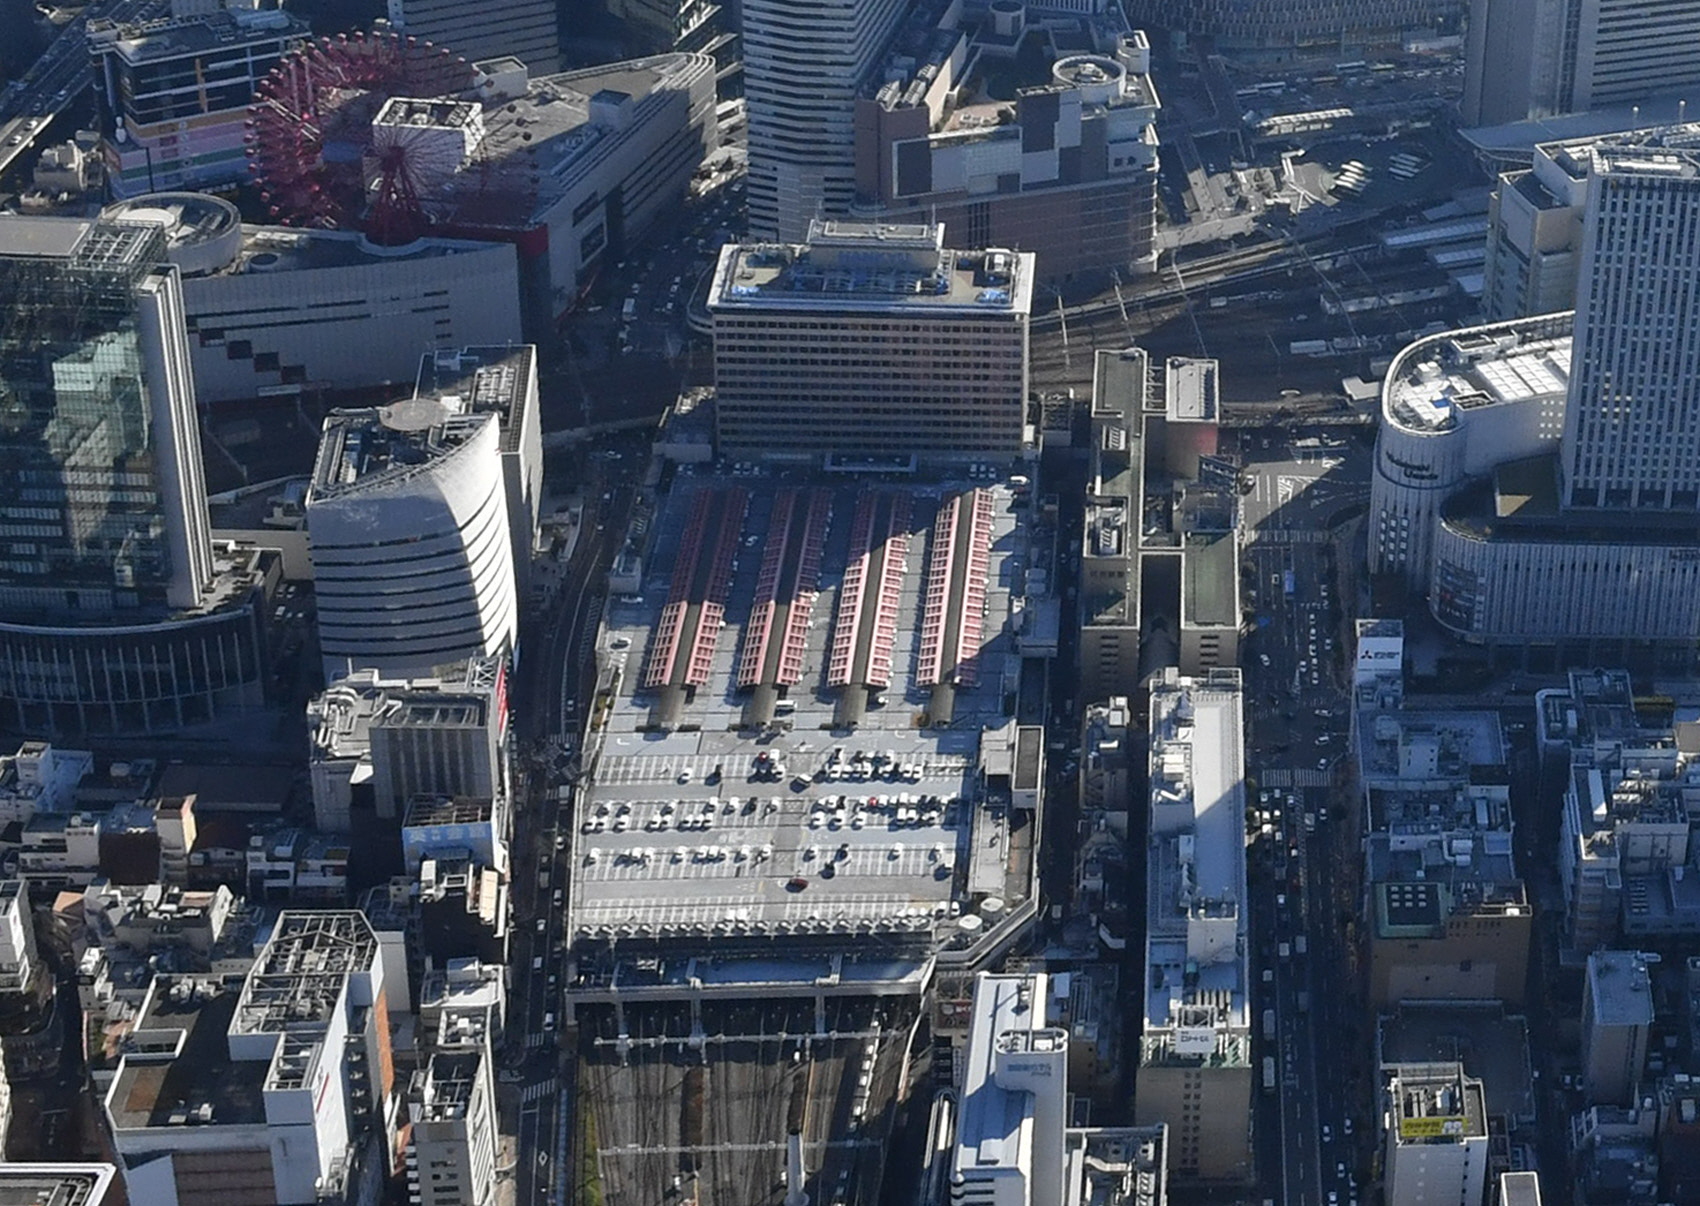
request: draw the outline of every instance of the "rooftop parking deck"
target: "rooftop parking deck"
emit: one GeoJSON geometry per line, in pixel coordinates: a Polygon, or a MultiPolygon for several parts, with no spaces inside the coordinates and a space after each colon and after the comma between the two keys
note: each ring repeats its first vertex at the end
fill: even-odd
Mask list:
{"type": "Polygon", "coordinates": [[[1012,815],[1007,791],[988,791],[981,770],[981,730],[1002,725],[1021,670],[1007,627],[1011,584],[1028,552],[1015,495],[1005,487],[946,482],[863,489],[857,483],[802,489],[786,481],[745,476],[732,488],[722,478],[684,474],[657,514],[645,591],[612,601],[602,644],[613,687],[603,698],[591,778],[575,819],[571,931],[580,944],[782,937],[807,950],[832,935],[864,934],[882,948],[916,953],[972,943],[1030,900],[1032,822],[1012,815]],[[705,498],[722,498],[747,489],[748,505],[726,511],[743,522],[732,531],[722,620],[693,690],[660,687],[632,663],[653,627],[668,624],[680,575],[695,575],[718,541],[694,536],[705,498]],[[977,660],[978,677],[958,673],[949,725],[933,713],[934,693],[923,680],[921,576],[906,573],[907,549],[958,498],[981,555],[985,597],[973,596],[978,630],[953,613],[970,596],[959,573],[943,617],[958,665],[977,660]],[[842,704],[847,695],[860,698],[851,720],[842,704]],[[656,700],[670,692],[674,706],[664,714],[656,700]]]}

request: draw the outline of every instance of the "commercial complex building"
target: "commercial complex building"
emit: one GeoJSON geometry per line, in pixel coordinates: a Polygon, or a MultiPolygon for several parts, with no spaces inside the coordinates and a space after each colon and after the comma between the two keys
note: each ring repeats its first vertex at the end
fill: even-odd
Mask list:
{"type": "Polygon", "coordinates": [[[309,704],[310,770],[316,827],[329,833],[347,833],[355,812],[369,811],[382,820],[402,818],[410,801],[421,795],[496,799],[506,795],[507,671],[502,658],[473,658],[426,677],[389,681],[370,669],[359,670],[332,683],[309,704]]]}
{"type": "Polygon", "coordinates": [[[1275,58],[1325,55],[1355,47],[1398,45],[1406,34],[1455,31],[1465,8],[1463,0],[1134,0],[1128,5],[1130,18],[1139,24],[1211,39],[1220,49],[1275,58]]]}
{"type": "Polygon", "coordinates": [[[244,129],[256,84],[310,34],[307,23],[281,9],[229,3],[174,0],[169,17],[125,24],[100,16],[88,22],[87,39],[97,62],[106,177],[113,196],[124,197],[163,190],[231,187],[249,180],[244,129]]]}
{"type": "Polygon", "coordinates": [[[1384,1010],[1406,1001],[1501,1000],[1516,1005],[1523,997],[1534,924],[1532,904],[1513,860],[1507,752],[1496,712],[1437,712],[1359,707],[1353,719],[1360,780],[1365,791],[1370,1003],[1384,1010]]]}
{"type": "Polygon", "coordinates": [[[12,301],[0,316],[0,346],[10,366],[3,403],[13,417],[0,441],[11,467],[0,558],[0,697],[24,731],[179,727],[263,703],[261,613],[275,557],[214,546],[210,536],[181,292],[176,271],[164,262],[164,235],[153,226],[101,220],[8,217],[0,220],[0,290],[12,301]]]}
{"type": "Polygon", "coordinates": [[[1239,1184],[1251,1180],[1253,1075],[1245,834],[1243,697],[1238,669],[1216,669],[1199,678],[1183,678],[1171,668],[1151,683],[1149,713],[1150,834],[1143,1027],[1135,1086],[1135,1122],[1169,1124],[1171,1176],[1185,1182],[1239,1184]]]}
{"type": "Polygon", "coordinates": [[[1460,1063],[1397,1064],[1384,1068],[1385,1140],[1385,1200],[1389,1206],[1479,1206],[1484,1201],[1489,1155],[1487,1109],[1481,1080],[1466,1075],[1460,1063]]]}
{"type": "Polygon", "coordinates": [[[510,56],[521,61],[535,74],[556,72],[561,62],[556,6],[548,0],[487,0],[471,5],[453,0],[387,0],[387,15],[392,26],[405,35],[433,43],[474,62],[510,56]]]}
{"type": "MultiPolygon", "coordinates": [[[[309,120],[277,98],[303,97],[300,104],[333,102],[311,91],[320,79],[309,58],[291,58],[265,112],[269,134],[255,146],[256,184],[278,196],[282,220],[312,227],[329,221],[350,233],[349,246],[317,238],[282,242],[284,250],[255,247],[247,272],[364,266],[375,271],[374,260],[393,254],[400,263],[367,283],[375,300],[339,317],[364,317],[369,309],[430,318],[425,339],[398,346],[409,362],[425,349],[550,338],[555,318],[577,304],[603,258],[622,260],[635,240],[680,203],[715,134],[715,63],[705,54],[663,54],[558,74],[534,75],[515,58],[443,65],[445,96],[390,98],[357,89],[362,71],[343,65],[346,88],[374,108],[369,145],[402,146],[425,185],[380,210],[358,203],[339,208],[303,181],[299,150],[287,144],[295,122],[309,120]],[[466,307],[453,300],[454,269],[430,260],[490,243],[510,244],[516,256],[522,331],[475,329],[466,307]],[[375,251],[353,231],[386,245],[406,234],[425,237],[375,251]],[[443,329],[449,321],[467,323],[458,333],[443,329]],[[332,206],[329,220],[313,206],[332,206]]],[[[260,299],[221,298],[241,326],[259,326],[302,366],[306,353],[268,325],[265,305],[299,308],[291,298],[266,297],[257,283],[246,282],[260,299]]],[[[359,302],[358,282],[331,273],[315,281],[340,303],[359,302]]],[[[494,255],[478,267],[482,276],[495,273],[508,259],[494,255]]],[[[277,288],[301,293],[305,279],[277,288]]],[[[510,302],[500,297],[498,314],[511,314],[510,302]]],[[[321,317],[310,312],[292,316],[303,323],[321,317]]]]}
{"type": "Polygon", "coordinates": [[[722,453],[768,457],[832,454],[1019,454],[1025,446],[1030,312],[1033,292],[1034,256],[1003,250],[954,251],[945,246],[943,226],[884,226],[829,221],[811,224],[806,244],[732,244],[722,249],[707,300],[714,322],[717,440],[722,453]]]}
{"type": "Polygon", "coordinates": [[[1397,574],[1415,591],[1432,584],[1435,542],[1445,504],[1468,483],[1481,479],[1502,463],[1524,460],[1554,448],[1562,432],[1571,350],[1569,315],[1554,315],[1436,335],[1416,342],[1397,355],[1385,375],[1372,481],[1369,565],[1371,572],[1397,574]]]}
{"type": "Polygon", "coordinates": [[[1215,361],[1171,358],[1158,373],[1141,348],[1097,352],[1094,370],[1088,488],[1079,588],[1082,691],[1086,700],[1105,700],[1165,665],[1177,665],[1183,675],[1201,675],[1238,661],[1240,633],[1237,499],[1231,479],[1201,480],[1200,468],[1215,452],[1220,429],[1215,361]]]}
{"type": "Polygon", "coordinates": [[[1611,434],[1609,425],[1576,420],[1571,375],[1575,355],[1569,315],[1552,315],[1431,336],[1401,351],[1386,374],[1371,491],[1369,562],[1372,572],[1394,574],[1416,593],[1426,593],[1430,611],[1441,624],[1472,643],[1550,650],[1559,658],[1645,657],[1681,664],[1699,628],[1700,528],[1691,515],[1659,514],[1651,507],[1574,509],[1566,506],[1561,450],[1597,476],[1611,445],[1622,444],[1622,457],[1658,458],[1659,424],[1643,423],[1626,443],[1611,434]]]}
{"type": "Polygon", "coordinates": [[[512,651],[517,633],[516,586],[501,449],[501,417],[465,399],[415,398],[376,410],[337,412],[327,418],[306,503],[306,523],[311,542],[320,648],[327,680],[367,667],[388,678],[421,676],[451,662],[512,651]]]}
{"type": "Polygon", "coordinates": [[[791,244],[802,242],[815,219],[847,215],[855,195],[855,99],[883,60],[885,48],[907,9],[903,0],[745,0],[740,6],[748,128],[748,227],[755,238],[791,244]]]}
{"type": "Polygon", "coordinates": [[[327,390],[350,390],[388,384],[400,386],[414,379],[422,350],[510,344],[522,337],[521,292],[517,249],[505,243],[427,237],[403,248],[378,248],[355,232],[243,225],[234,204],[205,193],[147,194],[109,208],[109,218],[158,223],[167,234],[166,258],[180,269],[196,396],[204,403],[327,390]]]}
{"type": "Polygon", "coordinates": [[[1700,368],[1692,343],[1695,224],[1700,221],[1700,156],[1688,127],[1544,149],[1531,173],[1508,179],[1496,208],[1492,263],[1495,305],[1515,309],[1560,286],[1571,250],[1578,256],[1575,315],[1551,315],[1430,337],[1397,356],[1386,375],[1371,504],[1370,567],[1426,592],[1435,619],[1466,639],[1489,644],[1541,645],[1564,657],[1646,656],[1686,667],[1700,624],[1694,601],[1700,582],[1700,471],[1695,470],[1700,438],[1693,430],[1700,368]],[[1569,219],[1559,216],[1545,239],[1538,222],[1551,211],[1573,211],[1580,199],[1580,244],[1564,232],[1569,219]]]}
{"type": "MultiPolygon", "coordinates": [[[[715,138],[715,62],[706,54],[675,52],[533,79],[505,65],[481,91],[487,98],[480,158],[512,165],[520,197],[535,190],[530,220],[516,224],[512,233],[520,249],[526,337],[536,343],[548,337],[553,319],[578,301],[601,264],[622,259],[657,221],[673,214],[686,195],[690,180],[715,138]]],[[[477,226],[479,199],[489,188],[479,186],[476,163],[469,175],[471,207],[464,221],[477,226]]],[[[486,227],[480,237],[496,237],[496,230],[486,227]]]]}
{"type": "Polygon", "coordinates": [[[1589,1103],[1600,1105],[1632,1105],[1644,1074],[1654,1016],[1653,998],[1648,965],[1650,957],[1631,951],[1596,951],[1588,956],[1582,1015],[1582,1079],[1589,1103]]]}
{"type": "Polygon", "coordinates": [[[1149,46],[1143,33],[1129,28],[1116,5],[1086,5],[1084,12],[999,3],[969,14],[958,4],[932,2],[916,5],[894,41],[883,72],[856,102],[856,217],[897,222],[941,221],[955,245],[1016,247],[1037,254],[1037,270],[1050,279],[1085,272],[1147,272],[1155,268],[1156,94],[1149,72],[1149,46]],[[1025,64],[1037,52],[1045,67],[1040,74],[1025,64]]]}
{"type": "Polygon", "coordinates": [[[131,1030],[131,1048],[121,1057],[103,1102],[131,1200],[180,1206],[227,1201],[238,1191],[290,1206],[340,1200],[386,1157],[382,1138],[394,1092],[384,949],[360,912],[285,910],[237,992],[216,979],[159,975],[152,980],[131,1030]]]}
{"type": "Polygon", "coordinates": [[[1464,95],[1459,106],[1466,125],[1485,126],[1644,101],[1660,95],[1680,95],[1700,82],[1700,4],[1685,0],[1650,4],[1627,0],[1471,0],[1469,11],[1464,95]]]}

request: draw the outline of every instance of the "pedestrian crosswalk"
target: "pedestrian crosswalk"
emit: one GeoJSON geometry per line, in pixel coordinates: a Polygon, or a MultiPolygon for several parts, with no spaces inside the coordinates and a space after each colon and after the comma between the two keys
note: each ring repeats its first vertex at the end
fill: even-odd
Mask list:
{"type": "Polygon", "coordinates": [[[1264,528],[1259,527],[1245,530],[1242,535],[1242,543],[1247,544],[1300,544],[1307,543],[1320,544],[1327,543],[1333,538],[1331,533],[1323,530],[1310,529],[1264,528]]]}
{"type": "Polygon", "coordinates": [[[522,1092],[522,1104],[530,1104],[555,1095],[558,1091],[558,1085],[553,1081],[548,1081],[527,1086],[522,1092]]]}
{"type": "Polygon", "coordinates": [[[527,1035],[526,1043],[527,1049],[535,1049],[549,1044],[552,1040],[552,1036],[545,1032],[532,1032],[527,1035]]]}
{"type": "Polygon", "coordinates": [[[1284,768],[1271,768],[1263,770],[1259,776],[1259,781],[1263,786],[1271,788],[1287,788],[1328,787],[1332,782],[1331,772],[1305,768],[1290,769],[1284,768]]]}

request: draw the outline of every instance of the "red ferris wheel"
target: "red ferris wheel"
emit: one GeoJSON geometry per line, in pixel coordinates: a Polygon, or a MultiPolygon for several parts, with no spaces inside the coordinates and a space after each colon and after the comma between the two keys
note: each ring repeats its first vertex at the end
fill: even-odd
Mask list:
{"type": "Polygon", "coordinates": [[[415,123],[378,121],[392,100],[420,103],[413,109],[437,107],[445,120],[477,118],[476,71],[466,60],[424,41],[385,32],[319,39],[286,56],[257,87],[245,134],[250,171],[272,218],[291,225],[328,229],[358,229],[379,244],[401,244],[423,235],[436,223],[435,204],[478,148],[471,130],[458,143],[452,130],[431,125],[435,114],[426,111],[415,123]]]}

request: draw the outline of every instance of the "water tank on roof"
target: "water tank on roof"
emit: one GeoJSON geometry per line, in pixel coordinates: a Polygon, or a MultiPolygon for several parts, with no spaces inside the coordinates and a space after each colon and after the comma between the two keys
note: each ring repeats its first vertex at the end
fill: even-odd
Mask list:
{"type": "Polygon", "coordinates": [[[1020,0],[992,0],[989,9],[993,34],[1000,39],[1012,39],[1018,36],[1025,30],[1025,4],[1020,0]]]}
{"type": "Polygon", "coordinates": [[[1126,76],[1126,68],[1114,59],[1102,55],[1080,54],[1065,57],[1056,61],[1052,68],[1053,78],[1056,83],[1078,90],[1084,104],[1105,104],[1121,95],[1126,76]]]}

